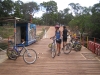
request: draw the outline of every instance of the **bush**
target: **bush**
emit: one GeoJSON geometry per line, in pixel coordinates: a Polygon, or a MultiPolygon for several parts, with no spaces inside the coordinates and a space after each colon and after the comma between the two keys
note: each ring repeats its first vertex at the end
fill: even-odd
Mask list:
{"type": "Polygon", "coordinates": [[[3,49],[7,49],[8,45],[7,43],[0,43],[0,48],[3,49]]]}
{"type": "Polygon", "coordinates": [[[14,33],[13,29],[14,30],[15,29],[11,28],[0,26],[0,35],[4,38],[8,38],[8,37],[13,35],[14,33]]]}

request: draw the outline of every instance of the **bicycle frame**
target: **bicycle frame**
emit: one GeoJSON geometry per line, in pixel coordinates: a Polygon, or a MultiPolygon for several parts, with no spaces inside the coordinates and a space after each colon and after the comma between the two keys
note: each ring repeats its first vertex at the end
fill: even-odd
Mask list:
{"type": "Polygon", "coordinates": [[[53,59],[56,55],[55,46],[56,41],[55,37],[51,37],[53,38],[49,38],[53,40],[53,42],[51,44],[51,53],[53,59]]]}
{"type": "MultiPolygon", "coordinates": [[[[23,45],[20,50],[17,49],[21,47],[16,46],[18,45],[14,46],[13,45],[13,50],[15,50],[18,54],[19,56],[20,54],[23,49],[27,50],[24,44],[24,42],[22,43],[23,45]]],[[[12,40],[11,42],[10,40],[9,43],[13,44],[12,40]]]]}
{"type": "Polygon", "coordinates": [[[80,43],[78,39],[74,39],[72,37],[70,41],[71,47],[72,49],[73,47],[73,49],[78,51],[76,47],[78,45],[80,45],[80,43]]]}
{"type": "MultiPolygon", "coordinates": [[[[52,46],[53,44],[55,48],[56,39],[54,38],[51,39],[53,40],[52,44],[52,46]]],[[[52,47],[51,45],[51,50],[52,48],[52,47]]]]}
{"type": "Polygon", "coordinates": [[[19,55],[24,48],[26,52],[27,51],[26,47],[24,45],[24,43],[20,50],[18,50],[19,47],[18,46],[14,46],[14,49],[19,55]]]}
{"type": "MultiPolygon", "coordinates": [[[[27,49],[27,47],[25,47],[24,42],[22,43],[23,46],[22,47],[16,45],[16,46],[13,46],[11,48],[8,48],[8,50],[7,50],[7,55],[9,59],[16,60],[19,56],[22,56],[24,61],[29,64],[31,64],[35,62],[37,58],[37,53],[35,52],[35,50],[32,49],[27,49]],[[26,59],[33,59],[31,61],[26,59]],[[24,52],[22,53],[23,48],[24,49],[24,52]],[[36,55],[33,57],[33,54],[36,55]],[[18,48],[21,48],[21,49],[18,49],[18,48]],[[9,54],[9,51],[10,51],[10,54],[9,54]],[[28,58],[25,58],[28,57],[28,58]],[[30,51],[32,51],[30,52],[30,51]],[[26,54],[27,54],[27,55],[26,54]],[[29,57],[30,57],[30,58],[29,57]],[[32,57],[32,58],[31,57],[32,57]]],[[[9,41],[12,44],[12,41],[9,41]]]]}
{"type": "Polygon", "coordinates": [[[17,45],[16,47],[15,45],[13,48],[19,55],[19,52],[20,52],[23,50],[23,46],[20,51],[18,49],[17,45]]]}

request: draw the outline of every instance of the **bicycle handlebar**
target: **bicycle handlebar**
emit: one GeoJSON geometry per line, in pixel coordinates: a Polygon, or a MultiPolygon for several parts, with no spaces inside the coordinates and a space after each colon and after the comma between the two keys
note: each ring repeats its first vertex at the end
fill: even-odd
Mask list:
{"type": "Polygon", "coordinates": [[[50,39],[55,40],[56,38],[55,37],[51,37],[50,39]]]}

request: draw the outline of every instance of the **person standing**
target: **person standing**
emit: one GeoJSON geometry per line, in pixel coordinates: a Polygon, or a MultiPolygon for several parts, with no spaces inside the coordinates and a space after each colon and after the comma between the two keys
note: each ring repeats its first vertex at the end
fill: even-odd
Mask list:
{"type": "Polygon", "coordinates": [[[56,38],[57,50],[58,54],[57,52],[58,57],[60,55],[61,45],[61,31],[59,30],[60,26],[58,25],[56,25],[55,28],[55,34],[56,35],[52,36],[56,38]]]}
{"type": "Polygon", "coordinates": [[[68,33],[67,35],[68,31],[66,27],[67,26],[63,26],[63,36],[62,34],[63,38],[63,46],[62,51],[64,48],[64,47],[67,43],[67,39],[68,33]]]}

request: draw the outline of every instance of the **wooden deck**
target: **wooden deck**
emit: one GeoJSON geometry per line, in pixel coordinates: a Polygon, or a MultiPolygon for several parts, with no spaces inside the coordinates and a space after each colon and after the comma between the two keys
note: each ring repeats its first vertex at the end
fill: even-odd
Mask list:
{"type": "Polygon", "coordinates": [[[86,48],[82,47],[82,50],[79,52],[72,51],[71,53],[67,55],[62,52],[64,51],[61,51],[61,55],[54,58],[51,57],[51,54],[49,49],[48,46],[49,43],[53,41],[48,38],[53,35],[53,31],[54,29],[52,26],[47,33],[47,38],[44,38],[38,42],[34,44],[29,46],[29,48],[31,48],[35,49],[38,55],[37,61],[33,64],[29,65],[24,62],[22,57],[20,57],[15,61],[11,60],[7,60],[4,62],[0,64],[0,75],[100,75],[100,60],[98,59],[97,59],[96,55],[95,55],[88,50],[86,48]]]}

